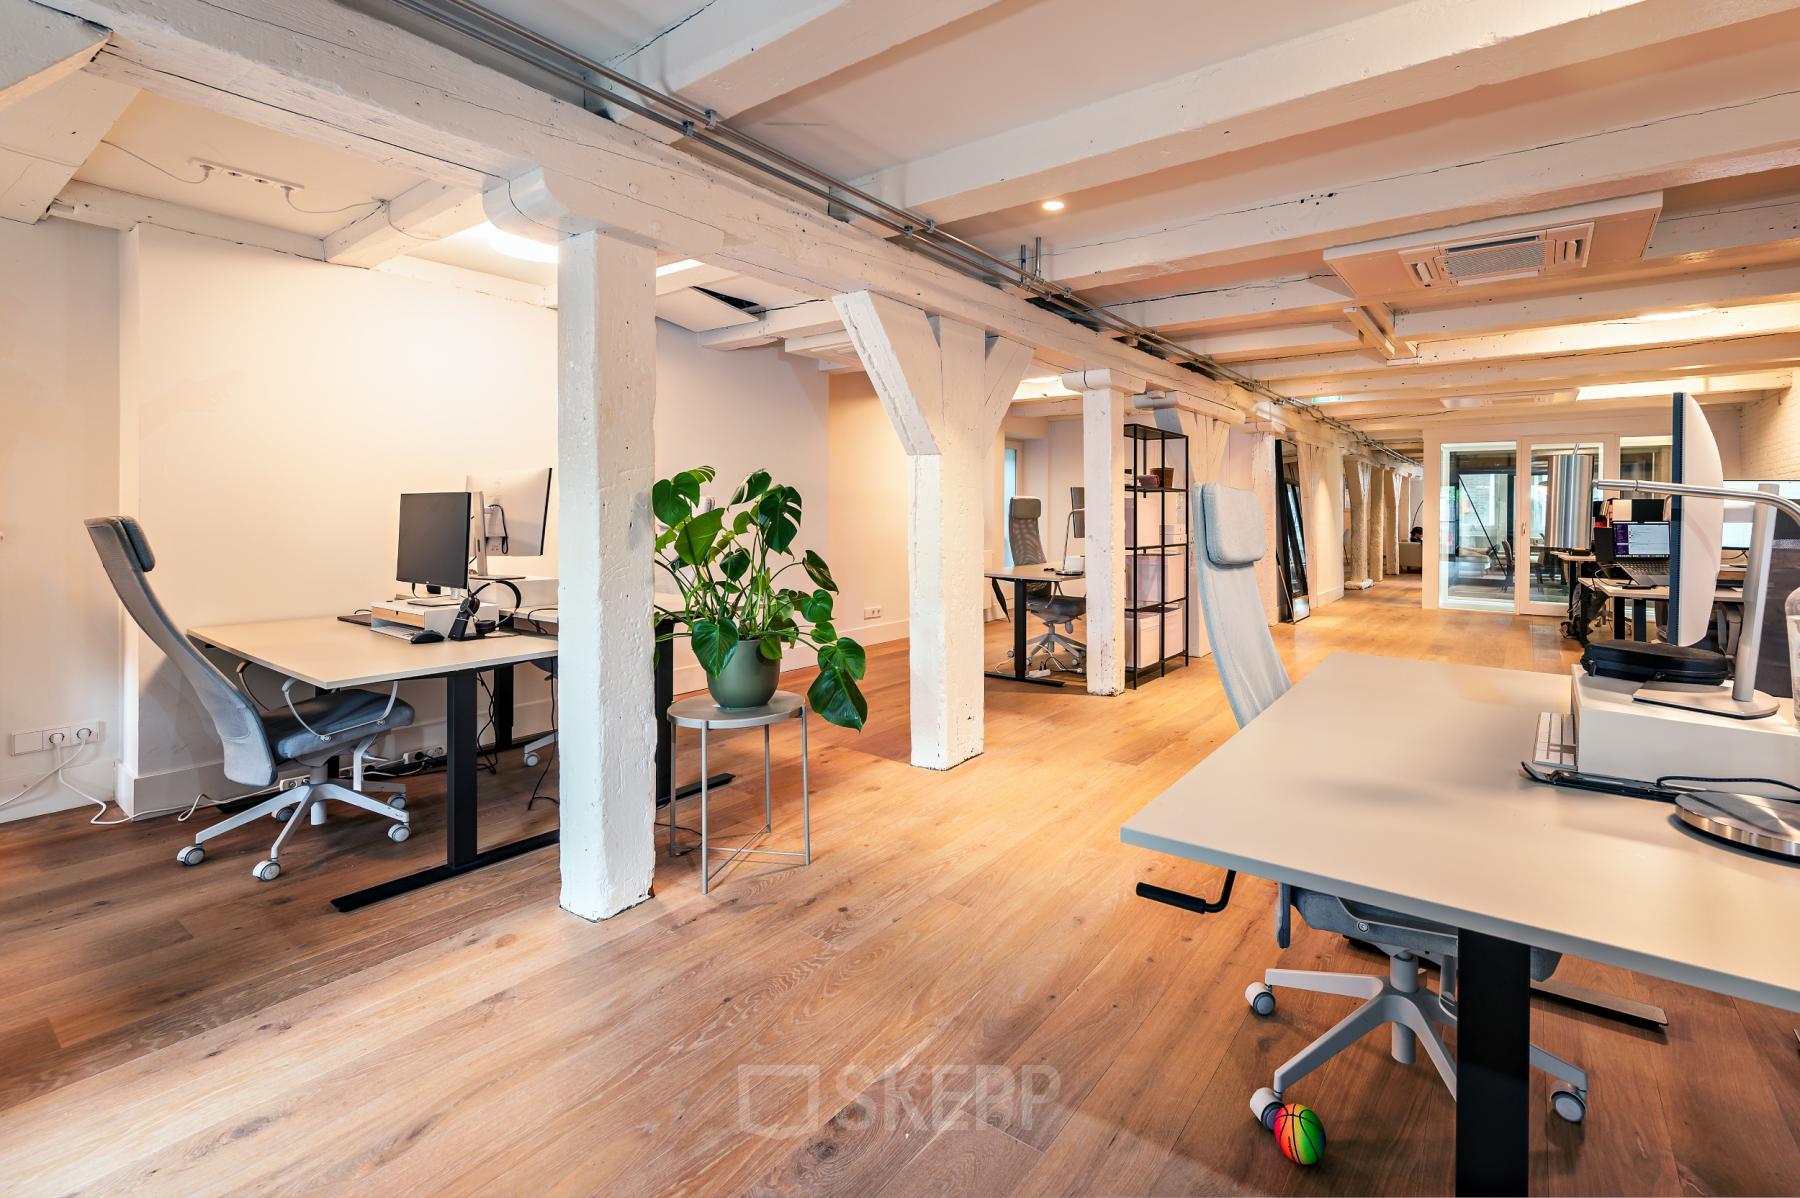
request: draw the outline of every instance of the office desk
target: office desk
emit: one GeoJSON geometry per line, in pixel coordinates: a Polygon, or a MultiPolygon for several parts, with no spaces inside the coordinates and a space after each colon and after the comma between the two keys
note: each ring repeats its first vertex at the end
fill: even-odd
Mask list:
{"type": "Polygon", "coordinates": [[[1027,633],[1026,589],[1029,584],[1061,582],[1081,578],[1082,574],[1060,574],[1048,563],[987,570],[983,575],[992,582],[1004,608],[1008,606],[999,584],[1010,581],[1012,585],[1011,619],[1013,626],[1013,666],[1011,670],[988,670],[986,676],[1059,688],[1064,685],[1063,680],[1052,677],[1033,678],[1028,675],[1026,660],[1027,633]]]}
{"type": "MultiPolygon", "coordinates": [[[[1580,580],[1581,584],[1596,591],[1613,603],[1615,636],[1623,637],[1626,624],[1626,601],[1631,601],[1631,639],[1645,642],[1648,638],[1648,603],[1654,601],[1668,602],[1671,593],[1669,587],[1630,587],[1617,580],[1590,576],[1580,580]]],[[[1714,603],[1740,604],[1744,601],[1742,589],[1719,587],[1715,589],[1714,603]]]]}
{"type": "Polygon", "coordinates": [[[1800,961],[1789,921],[1770,913],[1800,911],[1800,867],[1706,841],[1684,829],[1662,803],[1534,785],[1519,775],[1541,711],[1567,712],[1570,686],[1566,676],[1337,653],[1331,657],[1121,828],[1123,842],[1437,920],[1459,929],[1462,943],[1456,1143],[1458,1192],[1525,1193],[1528,1114],[1529,944],[1800,1012],[1800,961]]]}
{"type": "Polygon", "coordinates": [[[557,641],[547,636],[493,636],[476,640],[413,644],[328,616],[194,628],[188,634],[196,642],[326,690],[384,685],[403,680],[442,677],[446,686],[446,864],[331,900],[339,911],[348,911],[556,843],[555,831],[482,850],[479,844],[477,812],[477,675],[482,671],[556,657],[557,641]]]}

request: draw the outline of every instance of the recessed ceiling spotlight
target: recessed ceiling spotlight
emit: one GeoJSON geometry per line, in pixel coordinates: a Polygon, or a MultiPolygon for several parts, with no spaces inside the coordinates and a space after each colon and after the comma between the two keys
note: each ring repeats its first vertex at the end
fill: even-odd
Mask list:
{"type": "Polygon", "coordinates": [[[540,242],[502,230],[488,223],[485,227],[486,238],[491,248],[507,256],[524,261],[544,263],[554,263],[558,261],[558,251],[555,245],[540,242]]]}
{"type": "Polygon", "coordinates": [[[1041,207],[1044,211],[1051,212],[1057,212],[1062,211],[1065,207],[1065,201],[1058,199],[1050,199],[1042,202],[1041,207]]]}

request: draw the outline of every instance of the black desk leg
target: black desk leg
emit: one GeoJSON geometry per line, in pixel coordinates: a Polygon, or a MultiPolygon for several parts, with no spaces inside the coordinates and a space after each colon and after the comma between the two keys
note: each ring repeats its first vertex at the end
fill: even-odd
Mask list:
{"type": "MultiPolygon", "coordinates": [[[[671,801],[689,797],[700,792],[701,786],[699,782],[678,788],[674,787],[673,745],[667,711],[673,700],[673,664],[674,648],[672,640],[657,643],[654,673],[654,697],[657,734],[655,750],[655,806],[661,806],[671,801]]],[[[708,789],[724,786],[734,781],[735,775],[721,772],[706,779],[708,789]]],[[[655,629],[659,638],[673,630],[673,621],[660,620],[655,629]]]]}
{"type": "Polygon", "coordinates": [[[1627,607],[1626,600],[1621,595],[1613,598],[1613,637],[1617,639],[1624,639],[1629,635],[1627,629],[1627,607]]]}
{"type": "Polygon", "coordinates": [[[444,881],[456,876],[558,843],[559,832],[553,831],[509,842],[484,851],[479,848],[477,761],[479,753],[477,711],[477,674],[469,670],[446,675],[446,863],[331,900],[337,910],[346,912],[444,881]]]}
{"type": "Polygon", "coordinates": [[[1632,638],[1637,641],[1647,641],[1647,604],[1645,600],[1639,599],[1634,599],[1632,605],[1632,638]]]}
{"type": "Polygon", "coordinates": [[[1027,667],[1026,580],[1017,578],[1012,580],[1014,596],[1012,607],[1013,645],[1013,666],[1011,672],[996,670],[987,671],[987,676],[1045,686],[1063,687],[1062,680],[1050,677],[1036,678],[1029,676],[1027,667]]]}
{"type": "Polygon", "coordinates": [[[497,752],[514,748],[515,689],[515,673],[513,665],[505,665],[494,668],[492,724],[495,738],[494,747],[497,752]]]}
{"type": "Polygon", "coordinates": [[[1456,1191],[1458,1195],[1522,1195],[1527,1192],[1529,1128],[1530,949],[1526,945],[1463,929],[1459,932],[1456,1141],[1456,1191]]]}

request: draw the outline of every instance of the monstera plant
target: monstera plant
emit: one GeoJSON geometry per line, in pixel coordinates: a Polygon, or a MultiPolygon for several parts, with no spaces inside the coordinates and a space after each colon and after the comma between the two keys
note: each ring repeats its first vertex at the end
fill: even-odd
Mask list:
{"type": "Polygon", "coordinates": [[[716,478],[715,468],[701,465],[656,482],[651,495],[654,514],[664,527],[655,541],[656,560],[682,594],[681,610],[658,609],[658,617],[672,620],[677,628],[662,638],[688,637],[716,701],[724,708],[748,708],[767,702],[774,691],[784,649],[803,644],[816,650],[819,673],[806,695],[813,710],[834,725],[861,730],[867,718],[867,701],[856,684],[865,675],[866,655],[859,643],[838,634],[831,620],[837,586],[825,561],[811,549],[795,553],[802,516],[802,497],[795,488],[775,483],[767,471],[752,472],[723,507],[702,500],[700,488],[716,478]]]}

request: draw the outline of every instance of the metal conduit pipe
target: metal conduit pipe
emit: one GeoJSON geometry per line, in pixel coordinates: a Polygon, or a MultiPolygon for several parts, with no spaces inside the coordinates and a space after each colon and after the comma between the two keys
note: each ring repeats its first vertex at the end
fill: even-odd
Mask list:
{"type": "Polygon", "coordinates": [[[660,91],[558,43],[471,0],[391,0],[398,5],[505,54],[606,103],[616,105],[825,203],[828,211],[841,210],[897,234],[901,243],[941,264],[991,284],[1014,287],[1045,308],[1093,330],[1111,333],[1136,348],[1213,380],[1230,383],[1285,408],[1295,408],[1363,445],[1412,466],[1412,460],[1338,419],[1175,342],[1160,333],[1080,298],[1073,290],[939,228],[934,220],[900,207],[812,167],[757,138],[719,120],[715,112],[660,91]],[[626,89],[640,98],[634,100],[615,89],[626,89]],[[602,87],[595,78],[615,86],[602,87]]]}

